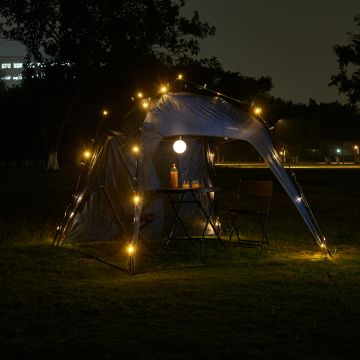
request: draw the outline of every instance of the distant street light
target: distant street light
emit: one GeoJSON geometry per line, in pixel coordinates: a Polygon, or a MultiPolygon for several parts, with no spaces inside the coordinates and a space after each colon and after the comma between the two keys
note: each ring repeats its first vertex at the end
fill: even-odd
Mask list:
{"type": "Polygon", "coordinates": [[[355,155],[355,162],[356,164],[360,163],[359,151],[359,147],[358,145],[354,145],[355,155]]]}

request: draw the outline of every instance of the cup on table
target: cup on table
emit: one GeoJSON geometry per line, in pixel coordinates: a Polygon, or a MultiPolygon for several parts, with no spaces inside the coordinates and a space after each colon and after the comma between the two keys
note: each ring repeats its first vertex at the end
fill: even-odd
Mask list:
{"type": "Polygon", "coordinates": [[[190,188],[190,184],[189,181],[183,181],[182,184],[182,188],[186,189],[190,188]]]}
{"type": "Polygon", "coordinates": [[[198,180],[193,180],[192,183],[192,188],[200,188],[200,184],[198,180]]]}

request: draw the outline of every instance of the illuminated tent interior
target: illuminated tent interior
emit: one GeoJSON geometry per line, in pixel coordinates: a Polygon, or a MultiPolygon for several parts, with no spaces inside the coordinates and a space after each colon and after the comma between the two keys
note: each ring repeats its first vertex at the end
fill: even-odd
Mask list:
{"type": "Polygon", "coordinates": [[[293,182],[281,164],[279,156],[273,146],[271,135],[266,125],[254,116],[241,110],[235,105],[219,96],[207,96],[180,92],[164,94],[148,103],[144,99],[145,114],[135,116],[131,114],[124,120],[120,131],[109,134],[96,147],[88,167],[88,173],[83,178],[75,194],[73,203],[68,209],[55,238],[56,244],[69,243],[115,240],[126,246],[131,245],[129,255],[131,259],[139,238],[154,237],[163,235],[168,213],[164,197],[155,192],[157,188],[169,187],[169,171],[172,163],[177,163],[181,182],[186,179],[198,179],[203,186],[212,186],[214,181],[213,170],[213,139],[220,138],[244,140],[250,143],[269,166],[271,170],[296,207],[316,242],[323,250],[327,250],[325,240],[301,191],[293,182]],[[172,149],[173,142],[181,136],[187,142],[187,150],[179,156],[172,149]],[[146,214],[153,214],[150,222],[146,225],[146,214]]]}

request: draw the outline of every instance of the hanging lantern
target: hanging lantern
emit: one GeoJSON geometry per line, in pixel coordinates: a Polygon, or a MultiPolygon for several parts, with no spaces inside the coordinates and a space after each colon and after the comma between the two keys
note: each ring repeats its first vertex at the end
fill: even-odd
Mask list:
{"type": "Polygon", "coordinates": [[[173,145],[173,148],[176,153],[180,154],[185,152],[187,147],[186,143],[180,138],[180,139],[175,141],[173,145]]]}

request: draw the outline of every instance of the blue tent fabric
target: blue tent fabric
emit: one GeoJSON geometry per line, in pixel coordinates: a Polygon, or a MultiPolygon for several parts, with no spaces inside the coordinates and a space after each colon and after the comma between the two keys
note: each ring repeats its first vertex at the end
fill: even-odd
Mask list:
{"type": "Polygon", "coordinates": [[[319,245],[324,246],[325,240],[311,212],[298,189],[294,185],[281,163],[280,158],[273,145],[272,138],[266,126],[254,117],[246,114],[220,97],[212,97],[187,94],[168,94],[161,97],[150,109],[145,119],[143,126],[142,143],[151,143],[152,140],[175,136],[199,136],[224,138],[244,140],[250,142],[269,166],[303,218],[312,235],[319,245]]]}
{"type": "Polygon", "coordinates": [[[132,241],[136,243],[140,230],[141,211],[156,211],[157,219],[154,223],[158,230],[164,222],[165,214],[161,200],[145,195],[164,185],[164,179],[167,176],[170,162],[174,155],[166,139],[183,136],[189,139],[191,150],[184,158],[184,171],[181,175],[199,179],[204,186],[212,186],[210,143],[203,140],[209,138],[228,138],[248,141],[265,161],[298,210],[314,238],[320,246],[326,248],[325,240],[302,194],[294,185],[281,163],[279,156],[273,146],[271,135],[265,125],[253,116],[242,111],[219,96],[202,96],[185,93],[168,93],[153,101],[146,112],[139,137],[114,136],[106,141],[106,147],[95,172],[96,161],[91,169],[93,178],[97,179],[89,182],[89,186],[84,190],[88,195],[83,197],[85,202],[66,227],[67,231],[65,241],[74,242],[91,234],[101,234],[101,240],[114,237],[116,232],[120,233],[129,226],[129,212],[129,206],[118,202],[115,207],[104,200],[99,194],[100,182],[110,189],[112,198],[120,199],[124,202],[134,193],[140,194],[143,199],[151,199],[145,204],[139,204],[133,208],[130,225],[132,226],[132,241]],[[139,144],[141,151],[138,157],[128,155],[133,144],[139,144]],[[101,224],[94,221],[98,216],[103,220],[101,224]],[[123,221],[125,226],[117,225],[123,221]],[[190,153],[192,158],[186,158],[190,153]],[[103,214],[98,214],[100,208],[103,214]],[[110,233],[106,234],[108,228],[110,233]]]}

